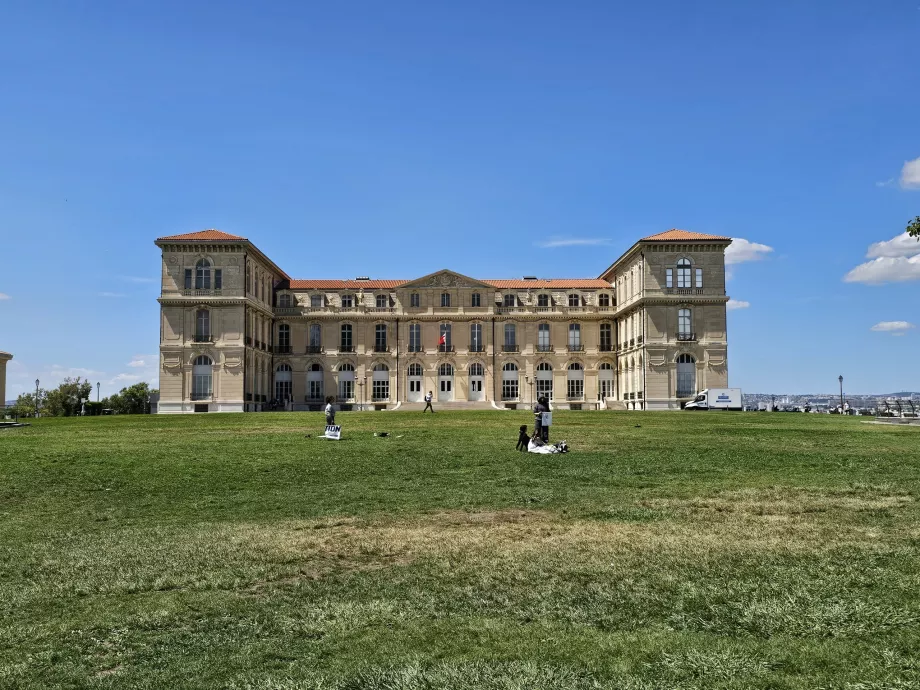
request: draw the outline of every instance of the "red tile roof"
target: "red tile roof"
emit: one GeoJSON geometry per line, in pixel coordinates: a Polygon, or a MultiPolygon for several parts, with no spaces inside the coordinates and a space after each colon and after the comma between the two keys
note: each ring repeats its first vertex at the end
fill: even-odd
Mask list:
{"type": "Polygon", "coordinates": [[[540,289],[564,289],[568,288],[575,289],[606,289],[611,287],[610,283],[599,279],[544,279],[530,280],[514,279],[512,280],[483,280],[483,282],[493,286],[498,289],[525,289],[529,288],[540,289]]]}
{"type": "Polygon", "coordinates": [[[693,232],[684,230],[672,229],[667,231],[643,238],[641,241],[692,241],[696,240],[703,241],[729,241],[732,239],[728,237],[693,232]]]}
{"type": "Polygon", "coordinates": [[[314,280],[308,279],[304,280],[290,280],[290,289],[320,289],[327,290],[352,289],[357,290],[362,288],[367,289],[389,289],[398,287],[410,281],[404,280],[369,280],[365,281],[349,280],[314,280]]]}
{"type": "Polygon", "coordinates": [[[157,241],[171,240],[188,241],[194,241],[209,240],[207,241],[220,240],[245,241],[248,239],[246,238],[223,232],[215,229],[208,229],[202,231],[170,236],[160,237],[157,241]]]}

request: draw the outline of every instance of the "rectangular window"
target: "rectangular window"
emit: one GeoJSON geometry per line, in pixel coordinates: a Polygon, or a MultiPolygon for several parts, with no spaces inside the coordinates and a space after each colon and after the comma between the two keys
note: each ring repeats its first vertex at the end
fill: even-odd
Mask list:
{"type": "Polygon", "coordinates": [[[375,351],[380,352],[385,352],[387,349],[387,326],[384,324],[377,324],[375,327],[375,351]]]}
{"type": "Polygon", "coordinates": [[[341,301],[342,303],[342,308],[353,308],[353,295],[342,295],[341,301]]]}
{"type": "Polygon", "coordinates": [[[502,400],[517,400],[519,396],[519,382],[518,373],[515,369],[514,371],[503,371],[502,386],[502,400]]]}
{"type": "Polygon", "coordinates": [[[569,324],[569,350],[580,350],[581,346],[580,331],[580,324],[569,324]]]}
{"type": "Polygon", "coordinates": [[[323,380],[308,380],[308,396],[310,400],[323,400],[323,380]]]}
{"type": "Polygon", "coordinates": [[[389,378],[377,380],[376,375],[372,382],[372,401],[384,401],[389,399],[389,378]]]}
{"type": "Polygon", "coordinates": [[[387,295],[376,295],[376,308],[380,309],[381,308],[387,308],[389,300],[387,295]]]}
{"type": "Polygon", "coordinates": [[[311,324],[309,328],[309,345],[313,353],[319,352],[322,345],[322,339],[321,335],[322,329],[320,324],[311,324]]]}
{"type": "Polygon", "coordinates": [[[570,399],[579,399],[584,397],[584,382],[582,378],[574,378],[570,377],[567,381],[567,397],[570,399]]]}
{"type": "Polygon", "coordinates": [[[471,298],[471,307],[481,307],[481,293],[472,293],[471,298]]]}
{"type": "Polygon", "coordinates": [[[515,305],[515,294],[504,294],[504,301],[503,306],[507,308],[513,308],[515,305]]]}
{"type": "Polygon", "coordinates": [[[673,288],[673,269],[667,267],[666,272],[666,288],[673,288]]]}
{"type": "Polygon", "coordinates": [[[703,272],[701,268],[697,268],[695,271],[695,288],[703,288],[703,272]]]}
{"type": "Polygon", "coordinates": [[[451,324],[440,324],[439,351],[448,352],[452,351],[451,328],[451,324]]]}
{"type": "Polygon", "coordinates": [[[290,348],[290,326],[283,324],[279,326],[278,333],[278,343],[279,347],[284,348],[290,348]]]}
{"type": "Polygon", "coordinates": [[[222,290],[222,270],[217,268],[214,272],[214,290],[222,290]]]}
{"type": "Polygon", "coordinates": [[[420,332],[420,324],[414,323],[409,325],[409,352],[419,352],[422,350],[420,332]]]}
{"type": "Polygon", "coordinates": [[[611,351],[612,347],[612,326],[608,323],[602,323],[600,326],[600,351],[605,352],[611,351]]]}
{"type": "Polygon", "coordinates": [[[441,293],[441,307],[451,307],[451,297],[450,293],[441,293]]]}
{"type": "Polygon", "coordinates": [[[420,305],[420,297],[418,293],[412,293],[410,296],[410,307],[414,308],[418,308],[420,305]]]}
{"type": "Polygon", "coordinates": [[[550,306],[549,299],[549,294],[538,294],[538,302],[537,306],[541,308],[547,308],[550,306]]]}
{"type": "Polygon", "coordinates": [[[211,374],[205,374],[203,375],[197,374],[193,376],[193,390],[192,392],[193,400],[202,400],[211,397],[212,393],[212,378],[211,374]]]}
{"type": "Polygon", "coordinates": [[[568,297],[568,307],[580,307],[580,296],[577,294],[570,294],[568,297]]]}
{"type": "Polygon", "coordinates": [[[352,326],[349,324],[343,324],[341,327],[341,345],[340,349],[344,351],[352,351],[353,344],[352,337],[352,326]]]}
{"type": "Polygon", "coordinates": [[[321,295],[315,294],[310,296],[310,304],[311,308],[322,308],[323,304],[323,296],[321,295]]]}
{"type": "Polygon", "coordinates": [[[538,352],[547,352],[551,351],[550,334],[550,325],[547,323],[542,323],[538,325],[538,352]]]}
{"type": "Polygon", "coordinates": [[[350,400],[354,398],[354,379],[339,379],[339,385],[340,397],[343,399],[350,400]]]}
{"type": "Polygon", "coordinates": [[[475,352],[483,352],[482,337],[482,324],[475,323],[470,325],[470,351],[475,352]]]}
{"type": "Polygon", "coordinates": [[[210,340],[210,312],[206,309],[197,310],[196,317],[196,341],[203,342],[210,340]]]}
{"type": "Polygon", "coordinates": [[[286,401],[292,398],[292,381],[276,381],[275,399],[279,401],[286,401]]]}
{"type": "Polygon", "coordinates": [[[516,348],[516,325],[512,323],[504,324],[504,343],[506,350],[516,348]]]}
{"type": "Polygon", "coordinates": [[[192,289],[192,269],[185,269],[184,289],[188,290],[192,289]]]}
{"type": "Polygon", "coordinates": [[[691,311],[688,309],[678,309],[678,337],[688,339],[691,337],[692,331],[692,322],[691,311]]]}

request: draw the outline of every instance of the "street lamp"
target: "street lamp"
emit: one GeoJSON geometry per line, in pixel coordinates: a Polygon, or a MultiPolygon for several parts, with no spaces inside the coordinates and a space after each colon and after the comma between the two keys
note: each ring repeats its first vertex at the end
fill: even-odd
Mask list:
{"type": "Polygon", "coordinates": [[[841,414],[844,410],[844,404],[843,389],[842,385],[843,381],[843,377],[841,374],[838,379],[840,386],[840,404],[841,414]]]}
{"type": "Polygon", "coordinates": [[[101,383],[97,382],[96,387],[97,385],[97,403],[101,402],[100,401],[100,389],[101,383]]]}
{"type": "Polygon", "coordinates": [[[39,418],[39,384],[40,382],[38,378],[35,381],[36,390],[35,397],[35,418],[39,418]]]}
{"type": "Polygon", "coordinates": [[[535,402],[533,396],[533,387],[534,383],[530,376],[525,376],[525,382],[530,385],[531,395],[531,405],[535,402]]]}

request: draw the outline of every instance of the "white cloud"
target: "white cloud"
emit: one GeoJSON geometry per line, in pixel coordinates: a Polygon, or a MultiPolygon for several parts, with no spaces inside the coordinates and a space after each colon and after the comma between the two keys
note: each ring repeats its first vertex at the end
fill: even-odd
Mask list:
{"type": "Polygon", "coordinates": [[[121,298],[127,296],[123,293],[105,292],[101,292],[97,295],[101,297],[114,298],[121,298]]]}
{"type": "Polygon", "coordinates": [[[725,261],[726,265],[738,264],[740,263],[760,260],[766,257],[769,253],[774,251],[773,248],[763,244],[754,243],[742,238],[733,238],[731,244],[725,249],[725,261]]]}
{"type": "Polygon", "coordinates": [[[890,240],[874,243],[870,246],[867,252],[867,258],[890,257],[910,257],[920,254],[920,243],[917,238],[911,237],[906,231],[890,240]]]}
{"type": "Polygon", "coordinates": [[[135,368],[142,367],[156,367],[157,365],[158,355],[135,355],[132,359],[127,365],[127,366],[135,368]]]}
{"type": "Polygon", "coordinates": [[[560,238],[556,237],[547,241],[537,243],[536,246],[543,248],[550,248],[574,246],[589,246],[606,245],[611,242],[607,239],[575,238],[560,238]]]}
{"type": "Polygon", "coordinates": [[[920,189],[920,157],[904,163],[901,173],[900,182],[901,187],[905,189],[920,189]]]}
{"type": "Polygon", "coordinates": [[[4,293],[0,293],[0,301],[4,300],[8,300],[12,299],[10,296],[4,293]]]}
{"type": "Polygon", "coordinates": [[[871,327],[872,331],[889,333],[895,336],[903,336],[907,331],[916,327],[914,324],[904,321],[887,321],[885,322],[881,322],[871,327]]]}
{"type": "Polygon", "coordinates": [[[844,277],[845,282],[863,283],[873,285],[879,285],[890,282],[902,282],[920,280],[920,254],[912,257],[881,257],[859,265],[847,273],[844,277]]]}
{"type": "Polygon", "coordinates": [[[750,307],[750,303],[746,301],[731,299],[730,298],[726,305],[726,310],[733,310],[749,308],[750,307]]]}

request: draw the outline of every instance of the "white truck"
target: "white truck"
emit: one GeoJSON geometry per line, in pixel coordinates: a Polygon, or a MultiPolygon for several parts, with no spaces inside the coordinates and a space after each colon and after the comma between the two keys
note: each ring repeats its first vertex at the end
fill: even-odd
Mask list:
{"type": "Polygon", "coordinates": [[[742,410],[742,393],[740,388],[721,388],[717,389],[705,389],[697,394],[693,401],[687,403],[684,407],[685,410],[742,410]]]}

